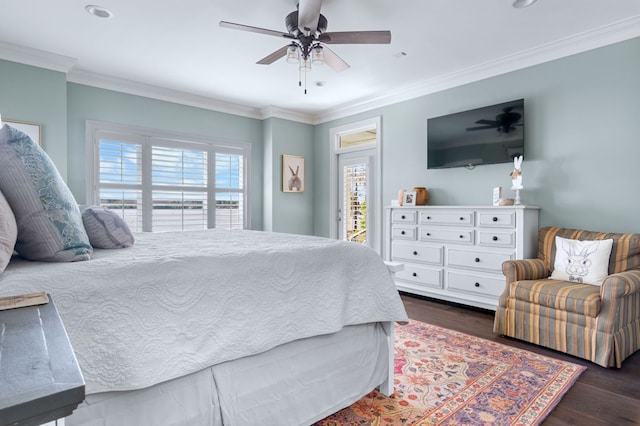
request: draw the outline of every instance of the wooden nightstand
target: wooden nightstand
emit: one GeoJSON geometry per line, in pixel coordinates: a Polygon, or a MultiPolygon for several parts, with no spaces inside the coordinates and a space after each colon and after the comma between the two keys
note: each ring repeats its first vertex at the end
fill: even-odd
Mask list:
{"type": "Polygon", "coordinates": [[[0,311],[0,426],[11,425],[38,425],[68,416],[85,398],[85,387],[83,378],[74,353],[55,305],[50,297],[47,304],[0,311]]]}

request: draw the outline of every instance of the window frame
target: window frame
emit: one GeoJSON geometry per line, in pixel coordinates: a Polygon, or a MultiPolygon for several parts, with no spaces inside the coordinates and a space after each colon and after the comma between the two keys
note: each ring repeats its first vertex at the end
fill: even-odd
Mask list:
{"type": "MultiPolygon", "coordinates": [[[[242,183],[244,189],[236,192],[243,194],[243,229],[251,229],[251,144],[244,142],[227,140],[220,138],[212,139],[188,134],[176,133],[130,125],[113,123],[91,120],[85,120],[86,174],[86,205],[99,205],[99,198],[100,190],[99,181],[100,161],[98,148],[100,140],[112,135],[114,140],[122,139],[122,142],[140,143],[142,147],[142,173],[150,173],[151,155],[151,146],[160,146],[190,149],[200,149],[208,152],[208,180],[206,192],[209,203],[207,222],[207,228],[216,228],[216,202],[215,195],[220,189],[216,187],[215,174],[215,153],[244,155],[242,183]]],[[[143,232],[151,230],[151,213],[147,205],[143,213],[143,232]]],[[[141,185],[137,185],[141,191],[153,192],[153,186],[149,181],[143,178],[141,185]]],[[[126,187],[134,190],[134,184],[126,187]]]]}

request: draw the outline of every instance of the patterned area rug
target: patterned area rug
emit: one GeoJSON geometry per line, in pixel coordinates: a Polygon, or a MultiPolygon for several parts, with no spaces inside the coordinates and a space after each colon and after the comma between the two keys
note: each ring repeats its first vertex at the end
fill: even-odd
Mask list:
{"type": "Polygon", "coordinates": [[[388,425],[539,425],[574,383],[586,367],[558,360],[450,330],[412,320],[407,326],[396,325],[395,354],[395,394],[390,398],[373,391],[349,407],[317,423],[322,426],[388,425]]]}

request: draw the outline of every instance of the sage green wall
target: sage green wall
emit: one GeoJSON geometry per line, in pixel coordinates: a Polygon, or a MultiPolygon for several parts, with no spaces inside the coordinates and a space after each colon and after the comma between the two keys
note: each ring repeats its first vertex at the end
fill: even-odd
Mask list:
{"type": "Polygon", "coordinates": [[[202,109],[78,84],[68,83],[67,95],[68,103],[67,110],[69,163],[74,165],[68,172],[68,185],[80,203],[84,203],[85,195],[86,174],[85,161],[85,120],[96,120],[125,124],[181,133],[219,140],[250,143],[252,147],[251,194],[251,221],[253,229],[262,229],[262,210],[263,198],[262,185],[263,173],[262,124],[259,120],[202,109]]]}
{"type": "Polygon", "coordinates": [[[430,205],[490,205],[493,186],[503,186],[505,196],[512,197],[510,174],[513,164],[486,165],[470,170],[463,168],[436,170],[427,170],[427,118],[524,97],[526,120],[522,199],[524,203],[541,207],[540,226],[551,225],[615,232],[640,232],[640,221],[636,218],[640,207],[640,193],[637,188],[640,181],[640,138],[637,124],[640,108],[640,38],[630,40],[382,108],[362,114],[316,126],[315,131],[316,190],[314,202],[316,209],[314,228],[317,235],[328,236],[330,214],[320,206],[328,204],[328,160],[330,128],[376,116],[382,116],[383,201],[386,205],[396,196],[398,189],[425,185],[430,191],[430,205]]]}
{"type": "Polygon", "coordinates": [[[42,146],[54,162],[63,178],[67,178],[67,133],[66,110],[66,74],[3,60],[0,60],[0,113],[4,119],[10,119],[41,124],[42,140],[42,146]]]}
{"type": "Polygon", "coordinates": [[[275,118],[265,119],[265,164],[269,163],[271,167],[271,175],[265,173],[265,178],[268,182],[265,186],[265,218],[270,218],[270,223],[265,219],[265,230],[271,231],[313,235],[314,231],[314,174],[314,139],[313,126],[306,124],[275,118]],[[301,156],[305,157],[305,191],[301,193],[282,192],[282,154],[301,156]],[[270,193],[266,192],[270,187],[270,193]]]}

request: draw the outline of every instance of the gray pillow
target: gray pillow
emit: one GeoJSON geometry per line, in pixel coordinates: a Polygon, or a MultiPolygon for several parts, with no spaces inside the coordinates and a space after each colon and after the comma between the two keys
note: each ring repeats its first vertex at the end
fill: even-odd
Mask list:
{"type": "Polygon", "coordinates": [[[84,209],[82,213],[82,217],[85,229],[88,235],[91,245],[95,248],[110,249],[114,249],[130,247],[134,244],[134,238],[127,224],[121,217],[111,210],[107,208],[96,206],[92,206],[84,209]]]}
{"type": "Polygon", "coordinates": [[[0,191],[0,273],[2,273],[8,264],[14,251],[17,237],[17,224],[13,213],[4,195],[0,191]]]}
{"type": "Polygon", "coordinates": [[[52,261],[57,262],[90,260],[92,249],[83,226],[80,211],[72,194],[52,162],[43,149],[24,133],[5,124],[0,130],[0,189],[4,194],[15,216],[18,229],[16,251],[23,257],[30,260],[52,261]]]}

